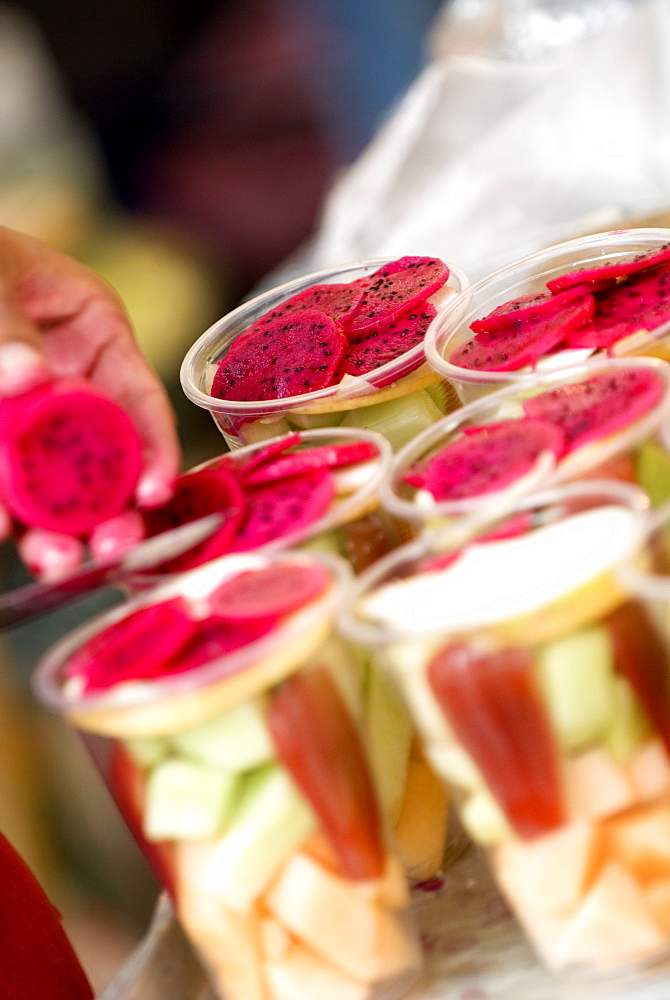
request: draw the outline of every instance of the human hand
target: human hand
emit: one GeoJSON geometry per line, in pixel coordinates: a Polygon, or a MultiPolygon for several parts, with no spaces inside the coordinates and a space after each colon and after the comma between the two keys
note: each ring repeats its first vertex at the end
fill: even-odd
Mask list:
{"type": "MultiPolygon", "coordinates": [[[[135,500],[140,507],[155,507],[170,497],[181,461],[175,419],[165,389],[138,348],[128,317],[118,296],[101,277],[74,259],[25,234],[0,226],[0,398],[18,395],[54,377],[86,378],[114,398],[133,419],[143,444],[143,469],[136,488],[135,500]]],[[[35,574],[54,579],[81,562],[84,549],[82,541],[34,528],[26,531],[17,542],[21,556],[35,574]]],[[[12,520],[6,510],[0,506],[0,538],[7,538],[12,532],[12,520]]]]}

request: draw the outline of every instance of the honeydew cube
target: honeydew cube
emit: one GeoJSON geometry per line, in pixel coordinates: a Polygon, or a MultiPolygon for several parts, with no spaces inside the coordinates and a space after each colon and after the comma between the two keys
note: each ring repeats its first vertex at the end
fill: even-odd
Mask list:
{"type": "Polygon", "coordinates": [[[411,715],[416,722],[426,742],[453,742],[452,732],[444,713],[437,702],[429,685],[425,673],[428,665],[442,643],[434,638],[423,638],[394,643],[385,650],[385,662],[397,681],[411,715]]]}
{"type": "Polygon", "coordinates": [[[493,852],[492,862],[499,884],[516,910],[528,914],[536,912],[559,915],[568,913],[576,907],[583,895],[602,853],[602,836],[597,824],[584,820],[577,820],[532,840],[511,842],[503,845],[493,852]]]}
{"type": "Polygon", "coordinates": [[[652,958],[667,945],[666,936],[655,921],[639,884],[625,868],[615,861],[606,865],[569,923],[565,932],[556,943],[554,957],[564,969],[576,966],[595,971],[612,969],[652,958]]]}
{"type": "Polygon", "coordinates": [[[266,963],[265,972],[273,1000],[365,1000],[369,995],[369,989],[366,984],[353,980],[326,962],[303,944],[295,943],[287,954],[280,958],[266,963]]]}
{"type": "Polygon", "coordinates": [[[414,727],[404,702],[392,681],[379,669],[372,664],[368,672],[364,716],[364,731],[370,766],[381,806],[390,823],[395,823],[400,813],[405,793],[412,743],[414,736],[414,727]]]}
{"type": "Polygon", "coordinates": [[[312,857],[304,853],[295,853],[288,861],[264,898],[265,905],[290,931],[323,959],[344,974],[365,984],[393,976],[417,964],[416,945],[399,916],[358,892],[352,882],[323,867],[312,857]]]}
{"type": "Polygon", "coordinates": [[[605,818],[625,809],[634,804],[637,796],[632,783],[625,769],[619,766],[603,747],[595,747],[578,754],[566,762],[565,771],[565,790],[569,815],[573,818],[605,818]]]}
{"type": "Polygon", "coordinates": [[[409,762],[405,792],[400,814],[393,830],[394,847],[408,875],[415,881],[424,881],[438,874],[441,870],[446,845],[449,816],[449,797],[442,782],[425,759],[420,756],[413,756],[409,762]]]}
{"type": "Polygon", "coordinates": [[[658,737],[649,740],[640,747],[630,760],[627,771],[638,797],[645,801],[651,801],[670,793],[670,759],[663,743],[658,737]]]}
{"type": "Polygon", "coordinates": [[[613,713],[603,739],[605,747],[618,763],[626,763],[650,735],[652,728],[648,718],[627,679],[617,675],[614,679],[613,694],[613,713]]]}
{"type": "Polygon", "coordinates": [[[670,804],[666,802],[643,807],[614,818],[607,823],[606,830],[608,852],[639,878],[649,880],[670,876],[670,804]]]}
{"type": "Polygon", "coordinates": [[[606,629],[600,626],[591,626],[568,634],[542,646],[537,654],[537,675],[555,732],[562,746],[569,750],[577,749],[597,740],[609,723],[614,707],[613,691],[614,663],[612,644],[606,629]]]}
{"type": "Polygon", "coordinates": [[[639,483],[647,493],[653,505],[658,505],[670,498],[670,456],[665,448],[659,443],[653,440],[648,440],[643,443],[638,452],[636,464],[636,472],[639,483]]]}
{"type": "Polygon", "coordinates": [[[203,875],[216,847],[216,841],[191,841],[178,844],[175,851],[175,870],[178,917],[202,958],[212,981],[220,994],[231,1000],[267,1000],[266,983],[262,965],[263,957],[261,946],[261,913],[254,905],[244,912],[232,912],[203,887],[203,875]]]}
{"type": "Polygon", "coordinates": [[[214,766],[219,766],[231,772],[241,772],[251,769],[274,759],[275,752],[265,720],[263,699],[248,699],[233,706],[200,724],[177,733],[171,737],[173,745],[181,753],[214,766]]]}
{"type": "Polygon", "coordinates": [[[437,773],[449,784],[470,791],[474,791],[484,786],[484,780],[479,770],[469,754],[458,744],[453,743],[435,742],[426,746],[426,754],[437,773]]]}
{"type": "Polygon", "coordinates": [[[126,740],[124,744],[128,752],[136,764],[143,769],[151,768],[168,755],[170,751],[169,741],[160,737],[139,737],[126,740]]]}
{"type": "Polygon", "coordinates": [[[312,809],[285,771],[278,766],[267,765],[246,779],[240,800],[229,820],[228,827],[218,843],[204,874],[204,884],[209,892],[217,896],[230,908],[237,911],[245,911],[263,892],[289,856],[306,840],[316,827],[316,820],[312,809]]]}
{"type": "Polygon", "coordinates": [[[239,787],[237,777],[230,773],[198,762],[177,758],[169,758],[161,762],[150,772],[147,778],[143,830],[148,840],[175,840],[211,837],[223,829],[230,815],[239,787]]]}
{"type": "Polygon", "coordinates": [[[504,813],[491,793],[487,788],[479,788],[468,795],[458,811],[463,825],[474,841],[485,846],[495,846],[514,839],[515,835],[504,813]]]}
{"type": "Polygon", "coordinates": [[[359,427],[376,431],[389,440],[393,449],[398,450],[411,439],[443,417],[443,413],[435,403],[427,391],[422,389],[397,398],[350,410],[341,422],[341,426],[359,427]]]}

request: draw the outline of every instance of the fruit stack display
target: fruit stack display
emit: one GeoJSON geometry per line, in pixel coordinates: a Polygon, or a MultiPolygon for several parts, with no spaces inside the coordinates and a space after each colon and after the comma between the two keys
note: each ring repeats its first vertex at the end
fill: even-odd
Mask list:
{"type": "MultiPolygon", "coordinates": [[[[362,665],[333,628],[334,617],[350,580],[347,564],[337,557],[293,554],[228,556],[182,575],[173,584],[115,612],[55,648],[39,672],[40,694],[81,730],[101,740],[96,756],[122,813],[174,900],[175,908],[220,993],[229,1000],[282,1000],[291,996],[365,1000],[383,986],[385,996],[400,997],[415,981],[422,965],[419,944],[408,916],[410,897],[405,871],[388,845],[387,826],[367,757],[362,718],[384,694],[364,689],[362,665]]],[[[398,749],[389,738],[374,741],[377,771],[386,774],[398,749]]]]}
{"type": "Polygon", "coordinates": [[[376,647],[400,685],[422,733],[428,758],[453,792],[460,816],[472,839],[487,849],[494,876],[544,962],[565,978],[619,974],[670,955],[670,731],[670,654],[666,635],[643,602],[627,592],[616,572],[617,563],[636,550],[646,518],[645,495],[634,485],[592,479],[532,495],[501,515],[506,531],[494,519],[457,548],[433,548],[427,535],[422,551],[413,543],[379,562],[360,578],[345,630],[376,647]]]}
{"type": "Polygon", "coordinates": [[[425,336],[440,307],[468,283],[462,272],[437,258],[410,256],[388,261],[365,261],[301,279],[257,297],[226,316],[198,339],[185,358],[181,373],[182,387],[193,402],[209,410],[232,448],[295,429],[324,426],[361,427],[380,431],[397,447],[442,415],[457,402],[452,386],[427,366],[423,346],[425,336]]]}
{"type": "MultiPolygon", "coordinates": [[[[631,547],[650,507],[670,498],[668,422],[670,368],[661,358],[609,359],[622,337],[665,323],[665,274],[670,275],[670,250],[659,247],[590,268],[576,265],[562,283],[494,307],[476,336],[499,351],[518,330],[525,371],[502,371],[516,382],[463,407],[442,372],[427,369],[424,341],[459,298],[446,283],[452,269],[434,257],[408,257],[367,267],[363,276],[291,286],[238,311],[225,350],[210,337],[202,391],[186,393],[211,409],[232,450],[179,477],[173,501],[151,511],[137,509],[132,498],[137,459],[130,443],[122,496],[85,526],[56,523],[100,556],[215,510],[225,516],[221,529],[195,553],[164,566],[129,603],[58,645],[36,673],[36,693],[77,728],[101,740],[103,769],[129,825],[162,879],[221,993],[231,1000],[372,1000],[382,985],[399,997],[416,976],[421,959],[407,918],[411,882],[439,874],[449,833],[448,802],[453,792],[467,833],[486,848],[500,885],[547,965],[561,973],[610,973],[670,952],[670,771],[665,640],[642,605],[622,590],[613,565],[631,547]],[[554,340],[553,371],[537,363],[549,344],[547,329],[578,310],[589,342],[554,340]],[[337,619],[335,590],[355,603],[337,619]],[[393,641],[379,645],[375,630],[395,630],[393,641]],[[597,343],[592,325],[607,328],[609,340],[597,343]],[[542,508],[532,496],[558,489],[542,508]]],[[[15,462],[36,506],[56,435],[48,422],[0,464],[0,486],[15,462]]],[[[69,431],[61,444],[75,473],[93,461],[69,431]]],[[[95,506],[73,472],[61,509],[95,506]]]]}

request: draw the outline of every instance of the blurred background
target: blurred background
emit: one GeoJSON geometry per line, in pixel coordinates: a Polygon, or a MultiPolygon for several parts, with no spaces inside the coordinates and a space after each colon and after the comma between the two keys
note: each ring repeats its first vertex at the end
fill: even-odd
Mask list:
{"type": "MultiPolygon", "coordinates": [[[[427,33],[440,5],[439,0],[220,0],[111,0],[103,4],[82,0],[25,0],[0,5],[0,222],[36,236],[90,265],[117,288],[132,318],[140,344],[167,387],[177,411],[186,467],[223,449],[211,417],[185,400],[177,381],[181,358],[194,339],[302,246],[314,233],[326,194],[344,167],[355,159],[427,60],[427,33]]],[[[111,592],[5,634],[0,652],[0,828],[23,854],[58,907],[97,991],[105,987],[146,929],[158,890],[75,737],[33,702],[27,679],[38,657],[57,637],[120,598],[111,592]]],[[[8,589],[28,579],[9,545],[2,547],[2,587],[8,589]]]]}

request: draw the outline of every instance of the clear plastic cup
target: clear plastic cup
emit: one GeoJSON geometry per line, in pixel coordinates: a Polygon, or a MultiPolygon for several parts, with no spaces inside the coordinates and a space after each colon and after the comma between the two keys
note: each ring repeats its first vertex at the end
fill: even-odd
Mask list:
{"type": "Polygon", "coordinates": [[[357,580],[339,625],[344,633],[372,649],[400,687],[424,739],[427,756],[451,790],[465,828],[486,853],[496,881],[545,965],[567,981],[597,981],[662,968],[670,956],[670,765],[668,658],[666,639],[651,616],[643,615],[631,585],[619,574],[622,561],[637,551],[649,516],[647,496],[630,484],[594,480],[564,485],[521,501],[505,518],[517,520],[517,535],[499,533],[501,521],[460,519],[460,529],[421,537],[385,559],[357,580]]]}
{"type": "MultiPolygon", "coordinates": [[[[440,526],[449,521],[492,506],[504,509],[519,497],[560,482],[587,477],[616,478],[636,483],[648,493],[654,505],[670,498],[670,449],[666,431],[670,418],[670,366],[656,358],[606,358],[598,357],[559,373],[549,372],[537,373],[532,380],[513,383],[488,394],[451,413],[411,441],[393,457],[390,473],[381,483],[381,503],[394,516],[419,526],[440,526]],[[598,377],[614,377],[645,370],[654,372],[659,381],[659,398],[641,411],[636,409],[616,427],[605,425],[605,433],[563,452],[552,450],[553,438],[539,439],[537,454],[532,451],[526,463],[519,465],[519,474],[506,480],[490,480],[496,488],[455,499],[438,499],[422,484],[421,477],[428,463],[450,445],[482,425],[494,425],[503,422],[513,429],[516,421],[523,430],[524,404],[542,394],[571,388],[598,377]]],[[[499,445],[506,450],[500,457],[501,467],[507,462],[511,441],[506,440],[499,445]]],[[[489,478],[489,469],[485,469],[482,481],[489,478]]]]}
{"type": "MultiPolygon", "coordinates": [[[[572,269],[579,269],[611,262],[664,245],[670,241],[670,229],[655,228],[610,231],[564,242],[516,260],[494,271],[471,284],[453,301],[445,304],[428,331],[425,340],[426,356],[431,367],[452,382],[462,402],[467,403],[485,393],[533,375],[531,368],[507,372],[473,370],[451,363],[450,358],[455,349],[475,335],[469,326],[473,321],[487,315],[496,307],[523,295],[546,291],[546,282],[572,269]]],[[[628,337],[615,345],[612,353],[654,355],[668,360],[670,353],[665,340],[670,324],[665,323],[652,331],[628,337]]],[[[558,351],[544,356],[536,363],[535,370],[558,370],[580,363],[595,352],[591,348],[558,351]]]]}
{"type": "MultiPolygon", "coordinates": [[[[296,428],[335,426],[345,419],[358,422],[354,426],[373,426],[373,421],[392,422],[398,435],[402,434],[402,419],[393,405],[390,413],[369,410],[370,406],[406,399],[408,419],[416,421],[435,419],[458,402],[453,389],[425,363],[422,346],[418,345],[395,360],[360,378],[351,377],[336,385],[294,397],[259,402],[222,400],[212,396],[210,390],[216,367],[234,340],[261,316],[295,294],[316,284],[346,282],[370,275],[393,258],[375,258],[315,272],[276,287],[244,303],[211,326],[190,348],[181,366],[181,381],[184,392],[193,403],[209,411],[230,447],[235,448],[269,438],[296,428]],[[425,393],[430,387],[432,395],[425,393]]],[[[467,277],[450,263],[450,274],[447,284],[429,300],[439,309],[445,300],[468,286],[467,277]]]]}
{"type": "Polygon", "coordinates": [[[221,997],[231,1000],[276,999],[297,993],[341,999],[403,996],[420,974],[421,955],[410,914],[408,885],[402,867],[391,850],[359,727],[364,695],[361,665],[347,643],[334,633],[333,620],[351,579],[347,563],[334,557],[288,553],[223,557],[98,618],[60,642],[39,665],[34,684],[38,697],[81,733],[123,815],[174,902],[176,912],[221,997]],[[165,652],[170,627],[153,619],[154,644],[129,635],[132,614],[142,609],[155,615],[175,598],[183,601],[197,631],[156,668],[155,644],[165,652]],[[260,586],[269,614],[267,572],[274,574],[272,602],[277,618],[243,622],[251,604],[257,606],[260,586]],[[216,647],[226,627],[248,630],[235,648],[216,647]],[[114,628],[126,628],[126,638],[107,659],[114,628]],[[307,591],[286,573],[313,581],[307,591]]]}
{"type": "MultiPolygon", "coordinates": [[[[249,518],[256,518],[261,504],[283,504],[287,515],[264,527],[255,546],[251,537],[244,542],[253,551],[267,553],[300,546],[340,554],[358,571],[397,544],[397,532],[390,516],[379,507],[379,489],[389,473],[392,456],[390,444],[381,434],[358,428],[324,428],[290,433],[276,438],[217,456],[190,470],[182,479],[187,483],[189,475],[220,468],[231,473],[240,486],[241,493],[233,512],[234,519],[242,512],[237,531],[243,533],[249,518]],[[313,467],[317,482],[327,481],[323,489],[317,485],[303,503],[298,495],[296,507],[291,507],[292,483],[299,492],[301,477],[274,478],[271,474],[263,481],[258,476],[278,468],[273,463],[303,457],[305,474],[309,474],[309,457],[317,449],[333,449],[333,456],[340,448],[341,464],[333,457],[330,465],[313,467]],[[360,446],[365,450],[357,461],[351,451],[351,461],[344,461],[342,450],[360,446]],[[246,484],[244,470],[256,472],[257,482],[246,484]]],[[[222,526],[222,541],[220,547],[215,537],[190,556],[180,558],[159,573],[135,573],[130,582],[133,588],[154,586],[167,575],[195,566],[236,546],[235,536],[228,538],[229,519],[222,526]]]]}

